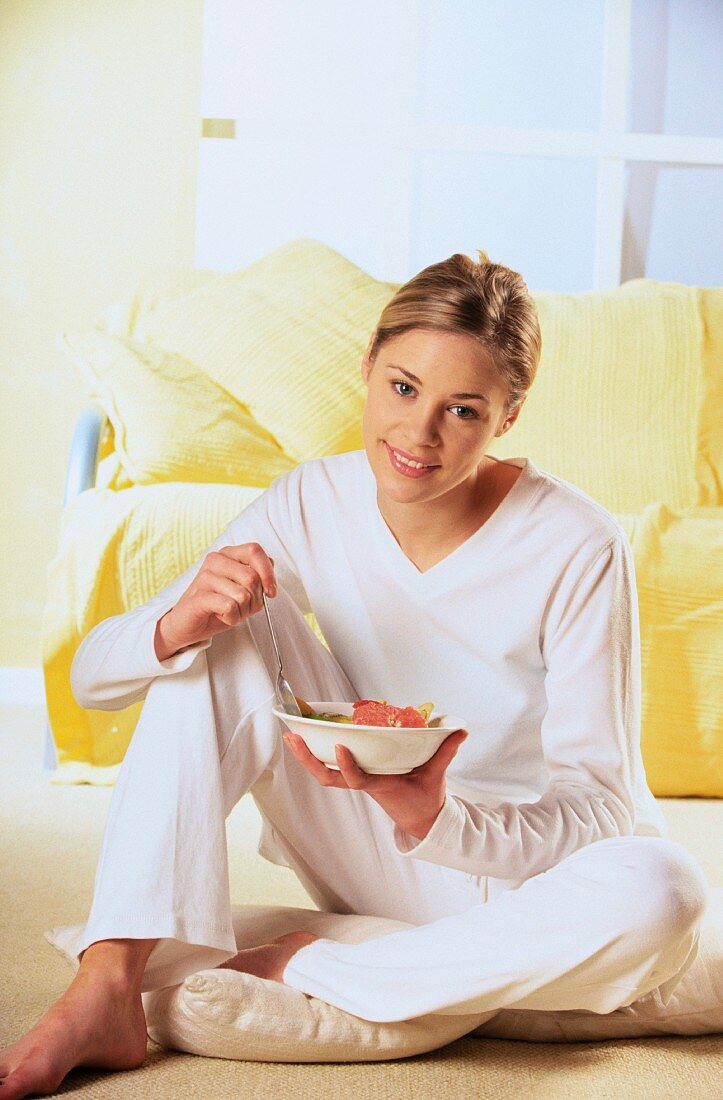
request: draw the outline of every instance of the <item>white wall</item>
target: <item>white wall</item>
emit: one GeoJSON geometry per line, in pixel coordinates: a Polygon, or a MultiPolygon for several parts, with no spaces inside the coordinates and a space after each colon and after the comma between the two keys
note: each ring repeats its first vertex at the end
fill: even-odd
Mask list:
{"type": "Polygon", "coordinates": [[[379,278],[401,280],[450,253],[484,247],[496,259],[522,271],[532,289],[583,290],[639,276],[704,284],[721,283],[719,211],[723,205],[723,146],[720,74],[723,67],[723,4],[718,0],[364,0],[358,5],[332,0],[206,0],[202,68],[202,116],[235,121],[235,137],[201,139],[198,188],[196,264],[223,269],[241,267],[293,236],[311,236],[326,241],[379,278]]]}
{"type": "MultiPolygon", "coordinates": [[[[129,292],[155,269],[193,263],[202,0],[0,0],[0,516],[0,666],[32,668],[41,664],[40,625],[47,594],[47,567],[57,548],[67,462],[74,424],[87,399],[75,368],[55,345],[58,331],[86,328],[105,305],[129,292]]],[[[0,676],[0,698],[6,690],[0,676]]]]}

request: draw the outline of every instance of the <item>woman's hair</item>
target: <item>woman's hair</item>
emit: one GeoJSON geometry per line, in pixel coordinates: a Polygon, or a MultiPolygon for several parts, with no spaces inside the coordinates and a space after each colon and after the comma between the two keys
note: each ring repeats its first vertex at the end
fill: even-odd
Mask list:
{"type": "Polygon", "coordinates": [[[410,329],[430,328],[474,336],[489,352],[497,368],[508,385],[507,412],[511,412],[522,402],[534,379],[541,352],[541,333],[534,303],[520,274],[502,265],[491,262],[486,252],[478,249],[479,262],[459,252],[445,260],[427,267],[401,286],[382,311],[368,357],[372,363],[383,343],[410,329]]]}

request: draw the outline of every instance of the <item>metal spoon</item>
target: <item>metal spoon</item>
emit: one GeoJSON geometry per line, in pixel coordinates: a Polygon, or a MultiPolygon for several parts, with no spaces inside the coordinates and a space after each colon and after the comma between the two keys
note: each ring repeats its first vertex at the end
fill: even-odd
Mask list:
{"type": "Polygon", "coordinates": [[[278,673],[275,688],[276,696],[281,706],[287,713],[301,717],[302,713],[295,696],[288,682],[283,675],[281,656],[269,610],[266,593],[262,592],[264,607],[276,654],[278,665],[278,673]]]}

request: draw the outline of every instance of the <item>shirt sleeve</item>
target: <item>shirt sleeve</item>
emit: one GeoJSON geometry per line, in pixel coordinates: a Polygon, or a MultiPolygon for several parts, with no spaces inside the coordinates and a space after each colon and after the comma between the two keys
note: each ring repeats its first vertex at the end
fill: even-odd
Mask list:
{"type": "Polygon", "coordinates": [[[638,607],[632,553],[624,533],[612,537],[571,587],[561,587],[546,616],[541,644],[545,667],[546,711],[541,724],[541,738],[545,762],[550,776],[547,788],[538,801],[519,804],[504,802],[492,808],[447,793],[445,802],[428,835],[419,841],[394,824],[393,837],[399,853],[475,874],[508,879],[524,879],[545,871],[581,847],[609,837],[634,834],[635,812],[632,783],[635,748],[640,736],[640,640],[638,607]]]}
{"type": "Polygon", "coordinates": [[[213,638],[185,648],[164,661],[158,661],[154,645],[156,622],[175,604],[199,571],[207,554],[226,546],[255,541],[274,559],[277,583],[286,590],[304,614],[311,610],[303,584],[297,573],[289,546],[297,484],[293,472],[283,475],[233,519],[192,566],[143,605],[100,622],[83,639],[73,659],[70,676],[73,695],[83,708],[115,711],[122,709],[144,698],[151,683],[156,677],[170,675],[187,669],[201,652],[212,644],[213,638]]]}

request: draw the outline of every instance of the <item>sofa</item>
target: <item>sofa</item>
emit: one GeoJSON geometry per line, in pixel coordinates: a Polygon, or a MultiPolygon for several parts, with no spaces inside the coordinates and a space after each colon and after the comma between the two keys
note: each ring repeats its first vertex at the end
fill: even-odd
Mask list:
{"type": "MultiPolygon", "coordinates": [[[[58,548],[50,564],[42,632],[43,662],[55,783],[112,784],[143,704],[118,712],[83,711],[72,697],[68,672],[80,640],[100,620],[143,603],[198,559],[222,528],[275,478],[303,460],[362,447],[360,421],[365,395],[358,368],[368,337],[397,284],[377,281],[328,245],[299,238],[238,271],[163,270],[104,311],[89,331],[64,333],[58,340],[77,370],[89,403],[74,434],[58,548]]],[[[631,542],[636,568],[642,648],[642,750],[648,781],[657,796],[723,796],[723,432],[723,290],[636,279],[611,290],[564,294],[532,291],[541,324],[543,351],[536,379],[518,422],[491,450],[497,456],[529,455],[539,466],[575,484],[615,514],[631,542]]],[[[324,641],[312,614],[308,621],[324,641]]]]}

